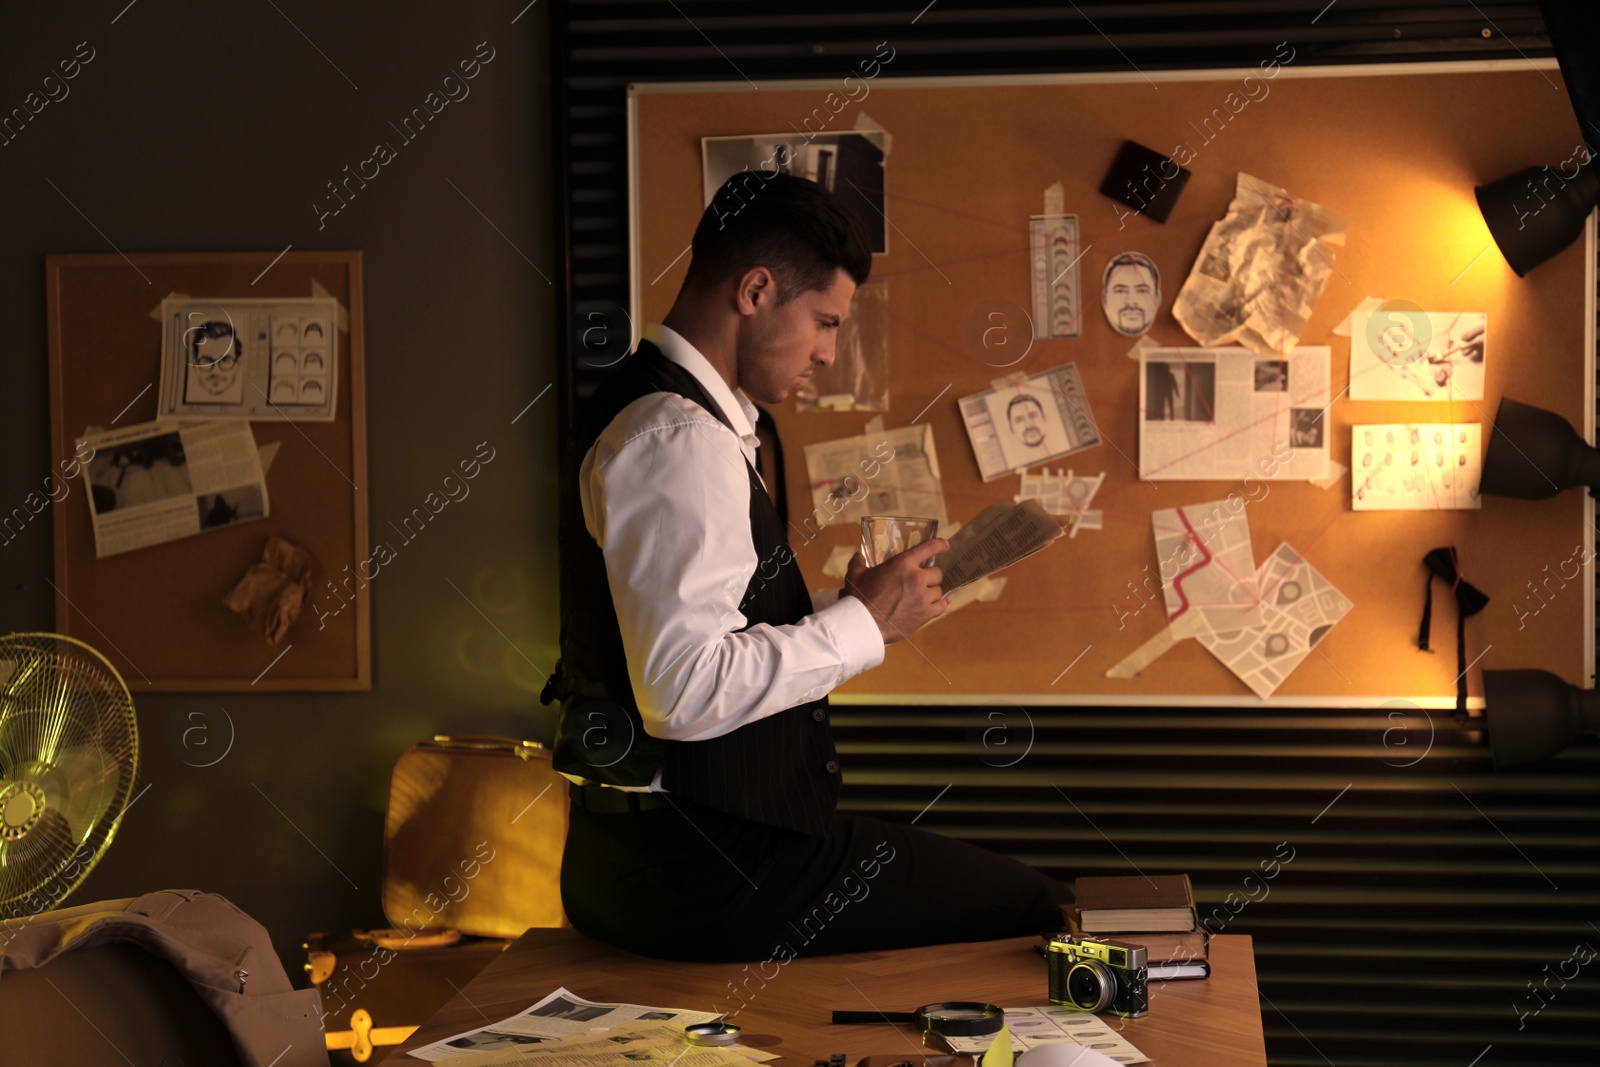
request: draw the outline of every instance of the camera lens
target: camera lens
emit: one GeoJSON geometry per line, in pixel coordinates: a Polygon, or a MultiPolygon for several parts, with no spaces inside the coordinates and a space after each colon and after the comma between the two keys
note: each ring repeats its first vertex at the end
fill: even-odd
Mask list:
{"type": "Polygon", "coordinates": [[[1071,967],[1066,977],[1066,985],[1069,1002],[1075,1007],[1086,1012],[1099,1012],[1111,1003],[1115,990],[1115,980],[1103,965],[1094,960],[1081,960],[1071,967]]]}

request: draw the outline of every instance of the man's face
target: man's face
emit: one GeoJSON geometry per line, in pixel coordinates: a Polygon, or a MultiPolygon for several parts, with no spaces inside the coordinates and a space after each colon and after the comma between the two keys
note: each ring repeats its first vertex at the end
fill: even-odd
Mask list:
{"type": "Polygon", "coordinates": [[[222,396],[232,390],[238,374],[236,353],[230,352],[207,363],[198,364],[194,372],[203,390],[211,396],[222,396]]]}
{"type": "Polygon", "coordinates": [[[1024,402],[1017,404],[1009,410],[1009,421],[1012,432],[1026,447],[1035,448],[1043,444],[1044,440],[1043,414],[1041,406],[1033,402],[1024,402]]]}
{"type": "Polygon", "coordinates": [[[1126,264],[1115,267],[1107,280],[1105,306],[1108,317],[1118,331],[1127,335],[1143,334],[1152,323],[1159,303],[1159,296],[1149,271],[1140,265],[1126,264]]]}
{"type": "Polygon", "coordinates": [[[833,365],[839,324],[847,317],[856,286],[853,280],[841,269],[828,289],[803,292],[779,307],[776,286],[769,273],[765,285],[753,286],[746,282],[740,292],[741,316],[737,347],[739,387],[752,399],[766,403],[779,403],[818,367],[833,365]]]}

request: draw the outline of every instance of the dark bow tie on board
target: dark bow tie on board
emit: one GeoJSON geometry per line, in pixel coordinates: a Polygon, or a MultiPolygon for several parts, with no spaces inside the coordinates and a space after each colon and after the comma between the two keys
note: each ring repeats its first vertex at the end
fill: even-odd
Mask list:
{"type": "Polygon", "coordinates": [[[1427,572],[1424,593],[1424,602],[1417,646],[1424,651],[1432,651],[1429,645],[1432,609],[1432,584],[1435,579],[1442,579],[1452,589],[1458,608],[1457,633],[1458,669],[1456,710],[1458,717],[1465,715],[1467,694],[1465,643],[1465,619],[1484,610],[1489,601],[1489,597],[1476,587],[1461,579],[1454,548],[1435,548],[1425,556],[1423,562],[1427,572]]]}

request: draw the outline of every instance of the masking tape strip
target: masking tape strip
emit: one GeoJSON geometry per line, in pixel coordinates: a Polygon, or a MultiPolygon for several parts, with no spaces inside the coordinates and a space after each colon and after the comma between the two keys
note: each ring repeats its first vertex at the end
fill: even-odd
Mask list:
{"type": "Polygon", "coordinates": [[[189,294],[177,291],[171,291],[149,311],[149,317],[159,323],[164,323],[162,311],[162,305],[168,300],[185,300],[192,299],[189,294]]]}
{"type": "Polygon", "coordinates": [[[853,130],[867,135],[869,140],[874,142],[882,151],[886,162],[892,152],[893,135],[863,111],[858,113],[852,127],[853,130]]]}
{"type": "Polygon", "coordinates": [[[1125,679],[1135,677],[1144,669],[1169,650],[1180,640],[1194,636],[1200,629],[1200,616],[1191,610],[1161,631],[1131,654],[1107,671],[1106,678],[1125,679]]]}
{"type": "Polygon", "coordinates": [[[1316,488],[1327,489],[1337,484],[1349,470],[1348,466],[1335,462],[1331,462],[1328,475],[1320,479],[1312,480],[1308,483],[1316,488]]]}
{"type": "Polygon", "coordinates": [[[1062,182],[1058,180],[1044,190],[1043,201],[1043,216],[1059,216],[1065,214],[1064,207],[1064,190],[1062,182]]]}
{"type": "Polygon", "coordinates": [[[1147,335],[1144,335],[1125,353],[1130,360],[1139,361],[1146,350],[1164,347],[1160,343],[1155,341],[1147,335]]]}
{"type": "Polygon", "coordinates": [[[1354,319],[1357,315],[1370,313],[1386,302],[1383,299],[1369,296],[1355,306],[1349,314],[1337,325],[1331,331],[1334,335],[1348,337],[1352,336],[1354,319]]]}

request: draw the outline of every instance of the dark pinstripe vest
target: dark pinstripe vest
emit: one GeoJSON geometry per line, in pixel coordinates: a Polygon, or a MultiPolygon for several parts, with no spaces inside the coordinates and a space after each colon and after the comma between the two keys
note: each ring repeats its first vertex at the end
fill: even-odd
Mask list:
{"type": "MultiPolygon", "coordinates": [[[[669,360],[648,341],[609,376],[578,416],[565,456],[560,487],[561,660],[549,692],[562,699],[554,756],[556,770],[614,785],[648,785],[659,768],[666,792],[752,821],[821,836],[831,821],[841,784],[824,697],[757,720],[711,740],[683,742],[658,739],[645,733],[632,690],[602,551],[584,527],[578,477],[582,460],[599,435],[630,402],[657,392],[673,392],[694,402],[727,426],[728,421],[690,373],[669,360]]],[[[756,473],[747,463],[750,492],[749,521],[757,564],[738,608],[749,624],[794,624],[812,612],[811,600],[773,504],[756,473]]]]}

